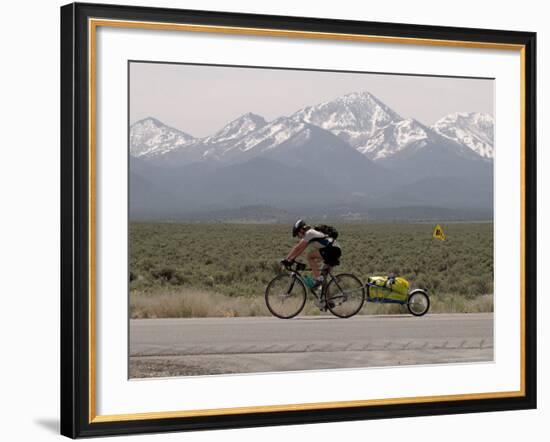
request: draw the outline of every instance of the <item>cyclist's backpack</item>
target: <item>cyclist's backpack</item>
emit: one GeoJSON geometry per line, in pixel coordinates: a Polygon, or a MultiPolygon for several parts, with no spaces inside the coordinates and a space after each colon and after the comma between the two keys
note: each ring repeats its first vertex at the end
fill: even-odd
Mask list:
{"type": "Polygon", "coordinates": [[[314,230],[316,230],[328,236],[334,240],[336,240],[337,239],[339,234],[337,230],[333,226],[325,225],[319,225],[314,227],[314,230]]]}

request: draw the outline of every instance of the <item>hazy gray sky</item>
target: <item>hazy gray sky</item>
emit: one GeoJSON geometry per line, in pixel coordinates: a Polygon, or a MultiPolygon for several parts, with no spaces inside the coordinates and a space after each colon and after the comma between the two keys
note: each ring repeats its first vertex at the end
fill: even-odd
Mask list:
{"type": "Polygon", "coordinates": [[[198,137],[211,135],[230,121],[247,112],[252,112],[261,115],[269,121],[283,115],[287,116],[304,107],[332,99],[350,92],[369,91],[403,117],[414,118],[427,125],[431,125],[445,115],[455,112],[484,112],[494,115],[494,81],[490,80],[371,74],[244,68],[146,63],[130,63],[130,123],[151,115],[166,124],[198,137]]]}

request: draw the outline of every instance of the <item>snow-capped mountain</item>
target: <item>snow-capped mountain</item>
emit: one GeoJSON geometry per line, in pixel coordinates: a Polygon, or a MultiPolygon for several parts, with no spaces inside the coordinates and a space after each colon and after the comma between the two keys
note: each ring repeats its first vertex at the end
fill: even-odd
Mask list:
{"type": "Polygon", "coordinates": [[[434,124],[433,129],[440,134],[450,139],[468,147],[482,157],[490,159],[494,158],[494,120],[492,116],[488,114],[471,112],[472,113],[461,112],[448,115],[438,121],[434,124]]]}
{"type": "Polygon", "coordinates": [[[413,147],[417,149],[441,140],[434,133],[434,132],[456,142],[457,152],[461,155],[467,155],[461,146],[466,146],[482,157],[493,158],[493,120],[490,115],[478,113],[454,113],[440,120],[430,129],[414,119],[404,119],[398,114],[369,92],[364,91],[345,95],[332,100],[304,108],[291,116],[295,120],[308,122],[327,130],[338,136],[374,161],[386,159],[413,147]]]}
{"type": "MultiPolygon", "coordinates": [[[[267,124],[262,117],[252,114],[245,114],[227,125],[213,136],[199,139],[193,139],[185,144],[185,149],[174,149],[165,151],[163,155],[159,155],[151,159],[158,163],[169,164],[174,167],[195,162],[213,160],[223,163],[232,163],[247,160],[279,146],[302,133],[304,139],[308,137],[312,128],[333,136],[330,132],[295,118],[281,117],[267,124]]],[[[324,148],[320,144],[319,149],[324,148]]]]}
{"type": "Polygon", "coordinates": [[[132,124],[130,132],[130,154],[135,157],[152,157],[165,154],[176,149],[178,149],[188,144],[194,140],[192,136],[186,133],[168,126],[154,118],[149,117],[132,124]]]}
{"type": "Polygon", "coordinates": [[[248,113],[232,121],[212,136],[197,139],[185,133],[167,126],[152,117],[136,122],[131,128],[131,156],[150,158],[158,162],[175,166],[206,160],[229,162],[239,161],[276,147],[311,125],[321,128],[337,136],[373,161],[385,160],[395,155],[400,155],[411,147],[417,148],[440,141],[440,135],[456,143],[457,154],[465,156],[463,145],[484,159],[493,159],[493,119],[489,114],[471,113],[455,113],[442,118],[431,129],[413,119],[404,119],[374,96],[367,92],[349,94],[300,110],[289,117],[281,117],[271,122],[256,114],[248,113]]]}
{"type": "Polygon", "coordinates": [[[358,149],[364,148],[367,141],[380,130],[384,128],[389,124],[402,120],[400,116],[368,91],[346,94],[330,101],[307,107],[293,114],[291,118],[304,121],[313,124],[331,132],[358,149]]]}
{"type": "Polygon", "coordinates": [[[231,156],[231,151],[235,149],[235,144],[248,135],[256,132],[267,124],[264,118],[252,113],[247,113],[232,121],[212,136],[201,138],[194,138],[182,132],[167,126],[152,117],[139,121],[130,127],[130,152],[132,156],[145,158],[164,165],[177,166],[203,160],[220,160],[231,156]]]}
{"type": "Polygon", "coordinates": [[[148,117],[132,125],[130,131],[131,206],[142,214],[164,217],[174,213],[213,210],[260,204],[286,209],[301,208],[303,204],[309,204],[311,209],[323,211],[337,207],[345,213],[373,208],[425,207],[492,210],[493,119],[489,115],[474,113],[459,113],[448,115],[430,128],[414,119],[405,119],[368,92],[350,94],[300,110],[288,117],[284,116],[269,122],[259,115],[248,113],[236,118],[211,136],[196,138],[148,117]]]}
{"type": "Polygon", "coordinates": [[[381,167],[375,167],[370,160],[340,138],[329,131],[295,118],[281,117],[269,123],[258,116],[247,114],[230,123],[214,136],[201,139],[196,139],[185,145],[185,149],[175,149],[163,155],[147,159],[152,163],[163,166],[169,165],[174,168],[202,162],[224,165],[243,163],[256,158],[266,158],[291,167],[300,167],[311,172],[338,177],[338,187],[344,187],[350,191],[364,192],[367,183],[371,183],[371,187],[375,186],[374,180],[382,173],[381,167]]]}

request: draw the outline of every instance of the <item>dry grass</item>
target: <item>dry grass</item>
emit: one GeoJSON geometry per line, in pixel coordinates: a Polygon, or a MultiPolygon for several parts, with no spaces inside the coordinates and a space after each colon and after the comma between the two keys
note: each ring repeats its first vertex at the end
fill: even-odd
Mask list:
{"type": "MultiPolygon", "coordinates": [[[[235,297],[222,294],[192,289],[177,288],[173,289],[163,289],[161,293],[155,292],[154,294],[135,291],[130,294],[130,315],[131,319],[155,318],[186,318],[209,317],[236,317],[259,316],[272,316],[265,304],[264,297],[235,297]]],[[[300,315],[318,315],[323,314],[309,298],[300,315]]]]}
{"type": "MultiPolygon", "coordinates": [[[[132,319],[143,318],[231,317],[262,316],[271,316],[262,297],[234,297],[216,293],[192,289],[178,288],[171,289],[165,288],[159,293],[152,294],[135,291],[130,294],[130,315],[132,319]]],[[[431,304],[429,313],[470,313],[493,312],[493,295],[486,295],[470,298],[458,295],[440,295],[430,297],[431,304]]],[[[360,314],[372,315],[395,314],[410,314],[405,306],[394,304],[366,303],[360,314]]],[[[323,314],[309,299],[300,315],[318,315],[323,314]]]]}
{"type": "Polygon", "coordinates": [[[132,292],[130,296],[130,315],[131,319],[140,318],[168,318],[191,317],[226,317],[249,316],[267,316],[269,313],[262,297],[255,298],[235,297],[193,289],[178,288],[180,289],[162,289],[154,294],[139,292],[132,292]]]}
{"type": "MultiPolygon", "coordinates": [[[[469,298],[459,295],[453,295],[448,294],[444,295],[430,296],[430,308],[428,313],[486,313],[493,312],[493,295],[484,295],[473,298],[469,298]]],[[[361,314],[375,315],[392,314],[409,314],[407,307],[402,305],[394,304],[369,303],[362,309],[361,314]]]]}
{"type": "Polygon", "coordinates": [[[467,297],[447,294],[443,295],[435,296],[430,299],[431,303],[430,310],[431,313],[485,313],[494,311],[493,296],[492,294],[478,296],[476,297],[467,297]]]}

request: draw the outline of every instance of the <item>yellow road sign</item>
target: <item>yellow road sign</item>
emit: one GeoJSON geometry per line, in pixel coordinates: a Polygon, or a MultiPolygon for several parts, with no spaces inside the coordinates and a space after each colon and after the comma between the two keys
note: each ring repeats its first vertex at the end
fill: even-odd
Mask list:
{"type": "Polygon", "coordinates": [[[446,238],[446,237],[441,226],[438,223],[434,229],[433,234],[433,238],[442,240],[443,242],[446,238]]]}

